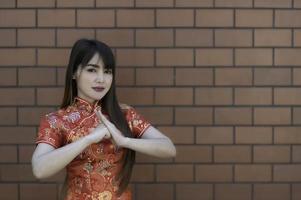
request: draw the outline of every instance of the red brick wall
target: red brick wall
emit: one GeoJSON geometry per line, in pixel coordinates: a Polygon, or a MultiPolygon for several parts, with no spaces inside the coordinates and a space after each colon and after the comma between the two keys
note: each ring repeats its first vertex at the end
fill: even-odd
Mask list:
{"type": "Polygon", "coordinates": [[[62,99],[64,83],[64,75],[70,49],[75,40],[82,37],[99,39],[107,43],[113,48],[117,61],[117,88],[119,100],[134,106],[158,128],[172,138],[177,147],[177,157],[173,159],[160,159],[138,154],[133,179],[135,200],[169,200],[173,199],[182,200],[194,199],[205,200],[301,200],[301,138],[300,134],[301,114],[301,49],[301,0],[83,0],[0,0],[0,7],[0,169],[0,199],[11,200],[56,200],[64,176],[64,172],[44,181],[37,181],[32,174],[30,162],[40,118],[43,114],[57,109],[62,99]]]}

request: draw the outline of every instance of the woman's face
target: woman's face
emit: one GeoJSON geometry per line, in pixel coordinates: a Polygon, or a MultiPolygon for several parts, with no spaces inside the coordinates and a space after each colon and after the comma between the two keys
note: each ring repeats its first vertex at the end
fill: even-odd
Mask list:
{"type": "Polygon", "coordinates": [[[101,57],[96,53],[91,59],[86,66],[79,66],[74,76],[72,77],[76,79],[78,96],[86,100],[91,103],[93,103],[97,100],[99,100],[103,98],[110,88],[112,83],[113,76],[112,71],[111,69],[105,69],[103,61],[101,57]]]}

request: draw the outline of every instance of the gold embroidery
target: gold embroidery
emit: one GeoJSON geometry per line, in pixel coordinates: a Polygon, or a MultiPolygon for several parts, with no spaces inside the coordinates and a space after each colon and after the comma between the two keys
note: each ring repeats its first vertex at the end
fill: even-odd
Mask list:
{"type": "Polygon", "coordinates": [[[99,193],[98,200],[111,200],[112,198],[112,193],[108,191],[104,191],[104,192],[99,193]]]}

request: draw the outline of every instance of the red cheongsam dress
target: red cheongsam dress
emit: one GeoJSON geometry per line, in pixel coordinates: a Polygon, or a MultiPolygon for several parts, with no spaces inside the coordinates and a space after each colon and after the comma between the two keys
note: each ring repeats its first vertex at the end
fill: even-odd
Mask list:
{"type": "MultiPolygon", "coordinates": [[[[131,200],[131,192],[129,186],[120,197],[117,197],[116,192],[118,189],[118,184],[114,182],[114,178],[118,173],[121,168],[121,162],[117,162],[122,158],[125,150],[122,148],[115,148],[110,139],[103,139],[101,142],[90,145],[66,166],[68,177],[67,194],[65,200],[131,200]]],[[[45,115],[41,120],[36,144],[41,143],[51,144],[54,148],[58,148],[73,142],[90,133],[90,128],[94,128],[100,124],[99,120],[96,115],[95,110],[100,108],[96,103],[92,104],[79,97],[76,97],[74,103],[66,108],[45,115]]],[[[121,103],[121,108],[135,138],[140,138],[150,124],[142,115],[138,114],[133,107],[121,103]]],[[[102,111],[103,115],[109,117],[102,111]]]]}

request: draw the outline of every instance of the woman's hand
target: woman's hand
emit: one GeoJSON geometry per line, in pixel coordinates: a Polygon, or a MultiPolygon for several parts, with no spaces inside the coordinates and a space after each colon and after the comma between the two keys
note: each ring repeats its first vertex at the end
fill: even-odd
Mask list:
{"type": "Polygon", "coordinates": [[[104,124],[100,124],[95,128],[90,128],[89,130],[91,133],[86,136],[89,142],[89,143],[93,144],[91,143],[96,143],[100,142],[103,138],[110,138],[111,136],[110,132],[109,131],[105,125],[104,124]]]}
{"type": "Polygon", "coordinates": [[[117,129],[115,125],[108,120],[101,112],[101,110],[96,110],[96,114],[99,119],[106,127],[110,133],[112,138],[113,138],[114,143],[119,147],[123,147],[126,142],[127,138],[117,129]]]}

